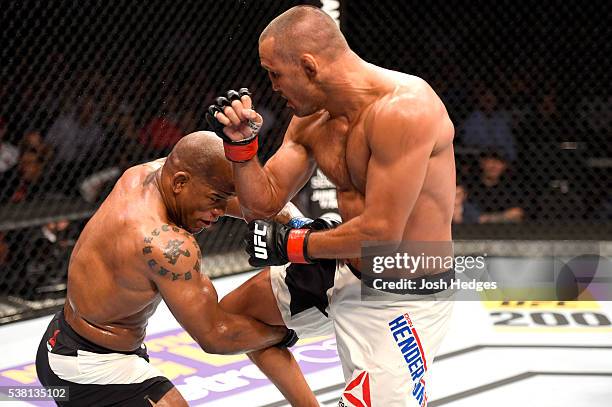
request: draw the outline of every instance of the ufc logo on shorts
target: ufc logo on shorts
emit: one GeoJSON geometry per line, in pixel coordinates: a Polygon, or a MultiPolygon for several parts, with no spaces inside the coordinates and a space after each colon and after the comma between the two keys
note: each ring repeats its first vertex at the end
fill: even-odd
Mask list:
{"type": "Polygon", "coordinates": [[[254,229],[253,241],[254,245],[255,257],[261,259],[268,259],[268,254],[266,248],[266,244],[263,238],[266,234],[267,230],[267,225],[261,225],[261,230],[259,224],[255,222],[254,229]]]}

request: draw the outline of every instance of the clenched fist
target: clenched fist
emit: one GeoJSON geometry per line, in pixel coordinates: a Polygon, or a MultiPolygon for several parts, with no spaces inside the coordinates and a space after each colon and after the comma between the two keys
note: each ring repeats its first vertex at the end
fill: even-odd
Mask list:
{"type": "Polygon", "coordinates": [[[263,123],[263,118],[252,107],[252,102],[248,88],[241,88],[239,91],[229,90],[226,96],[222,96],[215,99],[215,103],[210,105],[206,114],[206,119],[211,128],[219,137],[223,139],[226,157],[230,160],[236,162],[245,162],[256,156],[258,145],[258,133],[263,123]]]}

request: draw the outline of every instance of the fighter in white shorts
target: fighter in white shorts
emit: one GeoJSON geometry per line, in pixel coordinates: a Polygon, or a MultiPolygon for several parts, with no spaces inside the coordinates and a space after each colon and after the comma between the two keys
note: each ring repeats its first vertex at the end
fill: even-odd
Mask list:
{"type": "MultiPolygon", "coordinates": [[[[380,300],[364,300],[361,282],[361,273],[348,263],[335,260],[321,260],[311,264],[290,264],[267,268],[221,300],[221,307],[230,312],[241,312],[272,325],[283,325],[295,331],[300,339],[335,334],[346,383],[339,406],[426,406],[429,392],[431,363],[448,328],[452,307],[449,291],[415,290],[411,296],[385,292],[380,300]]],[[[296,379],[295,369],[287,369],[287,362],[272,367],[272,361],[285,351],[270,350],[249,355],[280,389],[294,406],[318,405],[304,383],[300,374],[296,379]]],[[[443,280],[448,282],[454,275],[453,270],[432,276],[414,279],[417,287],[421,286],[420,280],[443,280]]],[[[316,230],[335,225],[327,219],[316,219],[316,230]]],[[[290,367],[296,362],[291,359],[290,367]]]]}
{"type": "MultiPolygon", "coordinates": [[[[448,299],[448,293],[424,292],[408,297],[385,293],[383,301],[364,301],[358,272],[347,263],[332,261],[324,261],[317,264],[272,267],[270,274],[272,288],[285,325],[303,338],[335,333],[339,353],[347,386],[342,395],[342,402],[348,406],[425,406],[430,386],[429,367],[447,330],[452,304],[448,299]],[[316,299],[313,305],[308,303],[308,299],[316,299]]],[[[435,277],[448,281],[453,275],[452,271],[435,277]]]]}
{"type": "MultiPolygon", "coordinates": [[[[360,260],[364,243],[377,242],[391,246],[390,256],[402,242],[451,242],[451,224],[455,192],[455,172],[453,146],[454,127],[441,100],[423,79],[369,64],[354,53],[332,19],[316,7],[297,6],[280,15],[265,28],[258,41],[261,66],[268,71],[272,86],[295,113],[278,151],[262,166],[256,156],[261,117],[253,108],[249,93],[230,91],[209,108],[207,118],[216,134],[224,140],[225,152],[232,165],[238,200],[245,219],[260,219],[250,223],[251,264],[258,266],[293,264],[284,271],[279,269],[264,270],[224,302],[227,309],[245,312],[270,324],[285,324],[303,335],[317,331],[320,322],[307,323],[325,314],[333,322],[347,383],[341,403],[359,406],[425,406],[429,389],[428,376],[432,361],[447,326],[451,307],[448,302],[412,301],[404,297],[379,302],[361,301],[359,275],[371,272],[360,260]],[[296,228],[269,221],[305,184],[317,166],[337,187],[339,210],[345,223],[329,230],[313,231],[306,227],[296,228]]],[[[317,405],[295,362],[286,350],[270,349],[249,354],[294,405],[317,405]]],[[[418,270],[412,278],[448,279],[453,275],[449,270],[418,270]]]]}

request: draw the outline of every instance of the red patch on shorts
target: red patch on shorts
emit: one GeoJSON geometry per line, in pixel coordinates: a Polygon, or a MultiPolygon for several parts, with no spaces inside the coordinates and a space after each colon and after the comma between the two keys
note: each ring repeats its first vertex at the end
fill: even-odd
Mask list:
{"type": "Polygon", "coordinates": [[[348,383],[343,393],[343,398],[354,406],[357,407],[371,407],[370,389],[369,382],[369,375],[365,370],[354,379],[348,383]]]}
{"type": "Polygon", "coordinates": [[[55,330],[53,335],[48,341],[48,343],[52,349],[55,346],[56,342],[57,335],[61,332],[60,331],[58,328],[57,330],[55,330]]]}

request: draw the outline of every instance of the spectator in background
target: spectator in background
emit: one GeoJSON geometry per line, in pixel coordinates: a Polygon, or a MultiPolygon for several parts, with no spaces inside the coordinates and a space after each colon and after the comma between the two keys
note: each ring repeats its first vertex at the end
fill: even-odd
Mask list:
{"type": "Polygon", "coordinates": [[[557,93],[554,87],[548,87],[546,91],[540,94],[535,101],[535,108],[521,120],[517,121],[515,132],[519,148],[519,159],[522,164],[520,169],[525,178],[531,179],[530,189],[538,190],[548,189],[552,180],[571,180],[585,172],[584,167],[583,146],[578,146],[576,132],[569,126],[568,121],[560,112],[557,97],[557,93]],[[537,173],[538,177],[532,175],[537,173]]]}
{"type": "Polygon", "coordinates": [[[107,137],[112,142],[108,143],[114,147],[107,158],[107,166],[115,166],[121,169],[125,169],[135,164],[154,158],[154,154],[141,144],[140,139],[140,133],[131,106],[123,103],[119,106],[114,122],[107,129],[108,134],[107,137]]]}
{"type": "MultiPolygon", "coordinates": [[[[36,68],[44,70],[44,75],[36,75],[31,82],[27,81],[19,89],[18,104],[14,111],[20,126],[19,133],[23,134],[33,127],[39,129],[44,135],[59,114],[66,95],[75,88],[65,80],[71,69],[68,61],[70,57],[58,52],[51,51],[42,54],[40,63],[36,68]]],[[[27,62],[23,68],[25,72],[31,70],[32,66],[27,62]]]]}
{"type": "Polygon", "coordinates": [[[35,152],[42,157],[45,162],[49,162],[52,158],[53,152],[50,146],[46,144],[42,135],[40,131],[36,130],[30,130],[25,133],[22,139],[19,146],[19,150],[23,153],[29,151],[35,152]]]}
{"type": "Polygon", "coordinates": [[[582,138],[571,124],[579,115],[564,114],[561,110],[563,104],[559,103],[557,90],[554,83],[542,85],[542,92],[535,97],[534,107],[528,115],[518,122],[515,131],[518,148],[518,160],[521,164],[516,170],[517,174],[524,182],[524,188],[528,191],[538,191],[537,195],[533,194],[530,206],[533,210],[529,214],[530,220],[547,221],[569,220],[581,217],[587,207],[581,202],[588,195],[587,204],[597,205],[602,194],[601,183],[595,180],[603,179],[595,175],[587,166],[586,148],[585,141],[593,138],[592,134],[582,138]]]}
{"type": "Polygon", "coordinates": [[[481,156],[479,161],[480,167],[479,177],[471,184],[470,193],[471,199],[480,211],[479,223],[490,223],[521,222],[526,214],[522,204],[525,194],[509,170],[509,159],[502,150],[487,149],[481,156]]]}
{"type": "Polygon", "coordinates": [[[180,105],[178,98],[173,95],[167,98],[161,112],[150,120],[140,132],[140,142],[142,146],[151,150],[155,156],[163,156],[168,154],[176,143],[185,134],[182,127],[180,105]]]}
{"type": "Polygon", "coordinates": [[[558,106],[556,89],[552,88],[541,94],[535,101],[535,107],[531,109],[518,120],[515,127],[516,139],[521,147],[530,147],[542,148],[545,146],[549,149],[556,143],[564,141],[576,141],[574,132],[567,125],[567,121],[562,117],[558,106]]]}
{"type": "Polygon", "coordinates": [[[107,137],[112,148],[108,149],[100,160],[100,164],[94,173],[82,179],[79,183],[79,191],[82,197],[89,203],[97,203],[102,201],[112,189],[115,182],[125,170],[131,166],[149,159],[156,158],[156,154],[143,146],[140,142],[140,135],[130,106],[122,102],[117,109],[114,123],[107,123],[107,137]]]}
{"type": "Polygon", "coordinates": [[[90,96],[86,96],[77,101],[75,108],[60,115],[53,123],[46,137],[46,141],[54,148],[54,157],[56,165],[71,164],[75,165],[96,155],[102,145],[104,140],[102,127],[98,124],[97,109],[94,99],[90,96]]]}
{"type": "Polygon", "coordinates": [[[480,216],[480,212],[474,204],[468,200],[469,193],[466,187],[462,182],[458,182],[456,188],[455,206],[454,209],[452,223],[455,224],[474,224],[479,223],[480,216]]]}
{"type": "Polygon", "coordinates": [[[12,178],[3,201],[13,203],[17,203],[34,200],[49,192],[49,185],[43,177],[46,164],[43,157],[34,151],[26,151],[21,154],[18,165],[17,176],[12,178]]]}
{"type": "Polygon", "coordinates": [[[483,85],[478,85],[475,90],[478,92],[477,101],[478,108],[468,115],[467,119],[460,128],[461,140],[464,145],[481,149],[492,148],[503,151],[504,155],[512,161],[516,160],[516,150],[515,143],[512,131],[512,119],[510,113],[499,108],[498,98],[492,89],[483,85]]]}
{"type": "Polygon", "coordinates": [[[13,293],[27,300],[38,300],[51,297],[57,298],[65,296],[66,284],[66,278],[69,260],[81,228],[80,224],[63,219],[45,224],[44,226],[21,231],[20,250],[24,253],[28,253],[27,258],[14,265],[13,270],[18,271],[23,283],[12,287],[13,293]]]}
{"type": "Polygon", "coordinates": [[[0,181],[5,182],[4,175],[17,164],[19,157],[19,149],[15,146],[9,142],[8,142],[6,138],[7,134],[7,122],[0,116],[0,181]]]}
{"type": "Polygon", "coordinates": [[[519,123],[525,120],[528,116],[533,114],[534,109],[533,96],[536,92],[534,82],[530,78],[529,70],[524,67],[518,71],[512,72],[509,84],[507,100],[508,104],[506,106],[511,113],[513,123],[519,123]]]}
{"type": "Polygon", "coordinates": [[[2,240],[2,232],[0,232],[0,268],[6,267],[5,281],[0,277],[0,294],[16,295],[27,300],[38,300],[51,297],[56,298],[65,297],[66,279],[69,259],[77,238],[83,226],[81,222],[71,222],[64,219],[60,219],[41,226],[18,229],[7,233],[6,239],[2,240]],[[2,261],[3,242],[4,248],[11,256],[6,258],[4,265],[2,261]],[[11,284],[2,284],[8,280],[11,284]]]}
{"type": "Polygon", "coordinates": [[[53,81],[46,75],[35,78],[33,82],[27,83],[23,86],[19,88],[19,94],[16,101],[15,111],[13,111],[14,117],[18,126],[16,129],[19,134],[23,134],[28,129],[32,126],[41,129],[47,129],[58,112],[61,104],[61,99],[58,95],[55,88],[58,87],[58,83],[53,81]]]}

